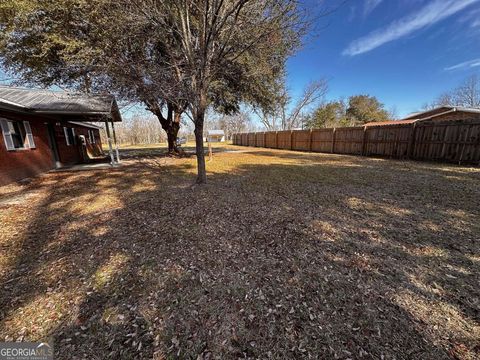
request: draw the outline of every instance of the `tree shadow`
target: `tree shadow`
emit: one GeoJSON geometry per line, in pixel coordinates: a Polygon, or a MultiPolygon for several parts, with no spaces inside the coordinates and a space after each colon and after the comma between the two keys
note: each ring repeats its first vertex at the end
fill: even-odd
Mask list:
{"type": "MultiPolygon", "coordinates": [[[[433,359],[474,357],[478,352],[478,233],[478,174],[455,174],[462,178],[452,193],[444,190],[456,182],[442,175],[444,171],[419,170],[411,173],[387,162],[349,159],[294,159],[289,164],[239,164],[233,171],[209,173],[209,185],[192,188],[194,163],[187,159],[166,164],[148,154],[119,168],[81,173],[49,174],[34,185],[43,195],[33,204],[16,205],[18,235],[0,234],[2,247],[11,257],[0,274],[0,334],[4,337],[34,340],[53,335],[57,358],[79,358],[267,358],[412,358],[433,359]]],[[[256,156],[273,156],[269,151],[256,156]]]]}
{"type": "MultiPolygon", "coordinates": [[[[169,156],[168,149],[162,148],[164,147],[147,148],[139,146],[140,147],[131,147],[121,150],[122,158],[127,159],[137,159],[160,158],[169,156]]],[[[180,146],[181,155],[185,157],[194,156],[196,152],[195,146],[180,146]]],[[[225,146],[215,146],[211,149],[213,153],[221,153],[225,152],[234,151],[230,148],[225,146]]],[[[205,154],[209,153],[208,152],[208,147],[204,147],[205,154]]]]}

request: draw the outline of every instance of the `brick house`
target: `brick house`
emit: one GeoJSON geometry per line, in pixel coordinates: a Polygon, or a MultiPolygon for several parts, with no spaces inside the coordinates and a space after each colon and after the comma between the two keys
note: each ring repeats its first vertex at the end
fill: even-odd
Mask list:
{"type": "Polygon", "coordinates": [[[418,120],[424,121],[428,120],[435,121],[467,121],[472,120],[476,121],[480,120],[480,109],[476,108],[471,108],[455,106],[445,106],[441,107],[438,107],[427,111],[411,114],[403,120],[419,121],[418,120]]]}
{"type": "Polygon", "coordinates": [[[110,148],[110,154],[112,163],[116,162],[111,144],[110,125],[114,136],[113,122],[121,121],[121,116],[114,97],[109,95],[105,96],[89,96],[44,90],[37,90],[8,87],[0,87],[0,129],[2,134],[0,138],[0,185],[27,178],[52,169],[79,163],[85,163],[104,156],[102,149],[100,134],[101,127],[91,122],[102,122],[106,127],[110,148]]]}
{"type": "Polygon", "coordinates": [[[444,106],[426,111],[412,114],[401,120],[397,120],[380,122],[371,122],[364,124],[367,126],[374,126],[393,125],[408,124],[418,122],[430,121],[433,122],[456,121],[480,121],[480,109],[454,106],[444,106]]]}

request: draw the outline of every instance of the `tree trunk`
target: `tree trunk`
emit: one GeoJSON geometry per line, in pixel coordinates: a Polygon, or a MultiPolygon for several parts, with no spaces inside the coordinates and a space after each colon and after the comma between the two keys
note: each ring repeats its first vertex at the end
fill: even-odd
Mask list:
{"type": "Polygon", "coordinates": [[[180,126],[180,121],[183,110],[181,110],[177,107],[172,104],[171,103],[167,104],[167,117],[163,116],[161,109],[157,102],[154,99],[149,101],[144,101],[147,106],[147,109],[157,116],[162,128],[167,134],[168,150],[168,154],[178,154],[177,138],[180,126]]]}
{"type": "Polygon", "coordinates": [[[204,153],[203,134],[203,130],[205,110],[204,106],[200,106],[196,113],[195,118],[195,132],[196,149],[197,165],[197,177],[196,184],[205,184],[207,180],[206,173],[205,158],[204,153]]]}
{"type": "Polygon", "coordinates": [[[162,128],[166,133],[167,134],[168,152],[170,154],[176,154],[178,153],[178,149],[176,141],[177,141],[177,137],[179,129],[179,124],[174,124],[173,121],[169,121],[162,116],[157,116],[160,122],[162,128]]]}
{"type": "Polygon", "coordinates": [[[169,154],[175,154],[179,153],[179,151],[177,145],[177,139],[178,133],[180,126],[180,124],[175,122],[171,122],[165,131],[167,132],[168,150],[169,154]]]}

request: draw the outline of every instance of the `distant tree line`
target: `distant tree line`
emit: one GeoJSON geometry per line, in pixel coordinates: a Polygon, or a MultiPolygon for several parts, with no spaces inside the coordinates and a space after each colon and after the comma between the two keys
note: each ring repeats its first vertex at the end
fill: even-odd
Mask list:
{"type": "Polygon", "coordinates": [[[123,122],[115,124],[116,135],[117,137],[117,143],[125,145],[132,145],[147,144],[162,143],[167,141],[167,137],[166,133],[162,131],[161,125],[158,120],[151,116],[134,115],[134,116],[128,118],[124,118],[123,122]]]}

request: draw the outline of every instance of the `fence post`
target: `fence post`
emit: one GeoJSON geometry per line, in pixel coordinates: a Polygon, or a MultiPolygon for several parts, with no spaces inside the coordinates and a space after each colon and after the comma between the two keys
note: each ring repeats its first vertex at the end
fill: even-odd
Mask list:
{"type": "Polygon", "coordinates": [[[413,156],[415,143],[416,129],[416,122],[414,122],[412,127],[412,131],[409,142],[408,147],[407,154],[407,158],[411,159],[413,156]]]}
{"type": "Polygon", "coordinates": [[[275,149],[278,149],[278,131],[276,131],[275,134],[275,149]]]}
{"type": "Polygon", "coordinates": [[[364,130],[363,134],[362,145],[361,155],[364,156],[366,155],[366,138],[367,130],[367,126],[364,126],[364,130]]]}
{"type": "Polygon", "coordinates": [[[313,129],[310,129],[309,138],[309,152],[312,152],[312,137],[313,129]]]}
{"type": "Polygon", "coordinates": [[[290,150],[293,150],[294,146],[293,148],[293,142],[294,134],[293,130],[291,130],[290,137],[290,150]]]}
{"type": "Polygon", "coordinates": [[[268,147],[266,145],[266,136],[267,132],[264,132],[263,135],[264,135],[263,142],[263,148],[264,148],[268,147]]]}
{"type": "Polygon", "coordinates": [[[332,144],[331,153],[334,153],[335,147],[335,139],[336,129],[334,126],[332,133],[332,144]]]}

